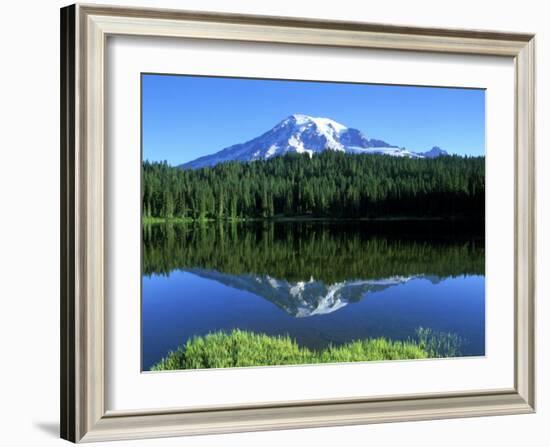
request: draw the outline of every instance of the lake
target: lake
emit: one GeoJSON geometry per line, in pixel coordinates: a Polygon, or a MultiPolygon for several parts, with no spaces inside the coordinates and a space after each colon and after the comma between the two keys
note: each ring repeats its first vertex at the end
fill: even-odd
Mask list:
{"type": "Polygon", "coordinates": [[[460,339],[460,356],[482,356],[485,352],[485,292],[483,223],[447,221],[288,221],[290,222],[163,224],[143,225],[142,323],[142,366],[145,370],[192,337],[205,335],[211,332],[239,329],[271,335],[288,335],[299,344],[315,350],[364,338],[383,337],[395,340],[415,339],[418,328],[429,328],[436,332],[449,333],[460,339]]]}

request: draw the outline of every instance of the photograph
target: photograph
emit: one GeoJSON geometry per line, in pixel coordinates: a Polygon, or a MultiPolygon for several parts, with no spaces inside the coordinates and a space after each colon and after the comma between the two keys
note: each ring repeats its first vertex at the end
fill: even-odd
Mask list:
{"type": "MultiPolygon", "coordinates": [[[[538,322],[545,267],[538,228],[545,228],[541,193],[545,179],[535,143],[543,137],[537,79],[545,79],[538,55],[547,28],[531,2],[506,14],[494,15],[494,5],[456,8],[451,15],[434,7],[395,8],[384,3],[362,7],[326,3],[329,12],[279,0],[270,6],[210,6],[192,0],[184,9],[168,5],[72,4],[57,9],[58,41],[45,11],[34,15],[42,20],[34,47],[54,43],[59,65],[41,72],[46,81],[36,83],[36,69],[14,71],[44,101],[35,132],[16,128],[12,147],[50,135],[59,141],[59,155],[51,158],[43,143],[31,144],[40,158],[26,156],[24,162],[6,164],[60,177],[51,188],[56,204],[41,199],[51,182],[32,182],[12,168],[8,174],[23,179],[28,191],[10,222],[57,226],[56,237],[39,235],[40,243],[58,247],[58,263],[50,253],[37,271],[45,280],[29,281],[28,255],[10,231],[23,271],[7,301],[25,305],[9,314],[8,333],[24,329],[8,358],[15,359],[29,346],[56,365],[46,365],[37,379],[35,368],[8,368],[24,379],[9,407],[35,409],[34,438],[40,446],[47,431],[72,443],[161,441],[173,445],[199,438],[216,442],[231,439],[280,445],[274,434],[299,444],[301,431],[316,444],[331,445],[341,439],[420,440],[432,446],[453,438],[459,446],[483,437],[496,444],[521,443],[525,433],[540,433],[540,343],[546,326],[538,322]],[[36,286],[35,334],[13,316],[30,314],[28,299],[11,299],[28,286],[36,286]],[[58,307],[42,292],[48,280],[58,297],[58,307]],[[441,436],[422,436],[420,420],[441,436]],[[31,386],[32,403],[16,395],[31,386]],[[59,114],[50,113],[58,92],[59,114]]],[[[14,438],[30,431],[28,419],[12,426],[14,438]]],[[[14,97],[27,110],[19,89],[13,87],[14,97]]],[[[20,54],[48,54],[18,47],[20,54]]],[[[23,237],[45,233],[28,229],[23,237]]],[[[19,57],[28,67],[38,61],[19,57]]]]}
{"type": "Polygon", "coordinates": [[[141,73],[142,191],[142,371],[153,371],[485,356],[485,89],[200,76],[141,73]]]}

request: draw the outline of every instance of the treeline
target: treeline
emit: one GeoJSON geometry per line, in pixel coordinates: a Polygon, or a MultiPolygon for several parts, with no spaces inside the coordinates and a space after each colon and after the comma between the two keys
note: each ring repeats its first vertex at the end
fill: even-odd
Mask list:
{"type": "Polygon", "coordinates": [[[372,279],[422,274],[444,277],[476,274],[483,275],[485,262],[483,227],[474,233],[453,224],[423,222],[424,229],[419,222],[395,223],[394,228],[362,222],[356,224],[282,223],[273,222],[252,223],[211,222],[203,223],[143,225],[143,271],[144,275],[167,274],[176,269],[203,268],[236,275],[247,274],[268,275],[275,278],[291,281],[306,281],[312,278],[330,283],[353,279],[372,279]],[[417,233],[414,228],[415,224],[420,228],[417,233]]]}
{"type": "Polygon", "coordinates": [[[172,167],[164,162],[143,162],[143,217],[181,218],[190,220],[266,218],[281,217],[355,218],[412,216],[421,217],[458,217],[483,218],[485,205],[485,157],[448,156],[431,159],[413,159],[376,155],[345,154],[333,151],[326,151],[312,157],[294,154],[273,158],[269,160],[245,163],[236,162],[222,163],[210,168],[188,170],[172,167]]]}

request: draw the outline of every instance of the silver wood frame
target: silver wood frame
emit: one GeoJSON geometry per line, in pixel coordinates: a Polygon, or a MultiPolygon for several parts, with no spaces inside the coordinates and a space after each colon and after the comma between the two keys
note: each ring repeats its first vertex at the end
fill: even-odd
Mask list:
{"type": "Polygon", "coordinates": [[[532,413],[535,405],[534,276],[535,249],[534,144],[534,35],[496,32],[420,28],[350,22],[323,21],[302,19],[83,5],[72,5],[61,10],[61,371],[61,436],[70,441],[79,442],[262,430],[490,415],[532,413]],[[515,66],[515,273],[515,329],[514,386],[510,389],[461,393],[430,394],[280,403],[254,403],[239,406],[156,411],[146,409],[131,412],[109,411],[105,408],[105,380],[104,293],[105,240],[104,135],[105,49],[107,37],[113,35],[161,36],[369,48],[503,56],[513,59],[515,66]]]}

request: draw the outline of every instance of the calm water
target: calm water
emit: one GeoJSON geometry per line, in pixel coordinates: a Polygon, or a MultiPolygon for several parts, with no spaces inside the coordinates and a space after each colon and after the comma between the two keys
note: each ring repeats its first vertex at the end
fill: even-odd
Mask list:
{"type": "Polygon", "coordinates": [[[308,223],[173,225],[151,225],[144,228],[142,303],[143,370],[192,337],[219,330],[229,331],[236,328],[273,335],[288,334],[300,344],[315,349],[363,338],[382,336],[393,339],[414,338],[418,326],[455,334],[462,339],[461,355],[484,355],[485,345],[484,251],[483,228],[446,223],[395,222],[363,223],[308,223]]]}

